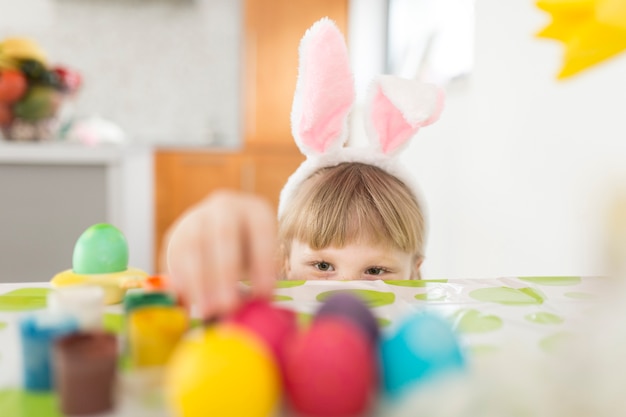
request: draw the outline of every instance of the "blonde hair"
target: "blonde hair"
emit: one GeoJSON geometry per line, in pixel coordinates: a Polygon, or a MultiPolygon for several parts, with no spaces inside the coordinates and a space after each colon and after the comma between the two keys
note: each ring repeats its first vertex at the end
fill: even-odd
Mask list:
{"type": "Polygon", "coordinates": [[[423,256],[423,250],[425,229],[423,215],[420,205],[407,186],[397,178],[375,166],[356,162],[348,162],[331,167],[322,168],[302,183],[301,187],[294,193],[279,220],[279,240],[281,244],[281,259],[286,261],[291,249],[291,242],[296,239],[305,243],[317,250],[332,246],[340,247],[365,239],[415,255],[420,260],[423,256]]]}

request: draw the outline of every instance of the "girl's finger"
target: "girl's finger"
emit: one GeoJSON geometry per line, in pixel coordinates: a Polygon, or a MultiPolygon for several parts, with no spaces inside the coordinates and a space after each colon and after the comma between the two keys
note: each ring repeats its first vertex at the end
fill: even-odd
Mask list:
{"type": "Polygon", "coordinates": [[[276,277],[276,224],[275,215],[270,205],[264,200],[257,199],[251,202],[252,209],[247,211],[248,216],[244,219],[245,223],[245,239],[247,250],[247,257],[246,262],[252,285],[253,294],[261,296],[269,296],[274,288],[276,277]]]}

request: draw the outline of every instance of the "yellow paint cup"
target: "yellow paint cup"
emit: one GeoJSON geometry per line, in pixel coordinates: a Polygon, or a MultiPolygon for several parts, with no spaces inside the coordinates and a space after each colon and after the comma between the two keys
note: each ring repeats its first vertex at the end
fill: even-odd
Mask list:
{"type": "Polygon", "coordinates": [[[127,325],[127,333],[131,362],[134,367],[148,367],[163,366],[168,360],[173,350],[189,327],[189,318],[183,307],[171,306],[151,305],[135,309],[129,314],[127,325]]]}

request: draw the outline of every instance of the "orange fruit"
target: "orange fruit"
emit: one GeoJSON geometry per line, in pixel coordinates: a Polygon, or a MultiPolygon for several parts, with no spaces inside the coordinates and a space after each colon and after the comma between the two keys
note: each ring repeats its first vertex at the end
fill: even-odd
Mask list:
{"type": "Polygon", "coordinates": [[[13,113],[11,109],[7,104],[0,102],[0,127],[8,127],[11,123],[13,120],[13,113]]]}
{"type": "Polygon", "coordinates": [[[26,78],[20,71],[7,69],[0,72],[0,102],[7,103],[14,103],[24,96],[28,87],[26,78]]]}

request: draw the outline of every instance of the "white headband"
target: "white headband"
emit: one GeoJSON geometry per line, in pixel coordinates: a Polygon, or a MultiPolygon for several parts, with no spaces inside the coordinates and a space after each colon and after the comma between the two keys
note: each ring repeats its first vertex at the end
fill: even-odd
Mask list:
{"type": "Polygon", "coordinates": [[[321,168],[339,165],[344,162],[358,162],[375,166],[398,178],[410,189],[419,202],[419,191],[413,177],[403,165],[397,156],[419,129],[436,121],[442,110],[444,98],[443,91],[434,85],[387,75],[377,77],[370,87],[365,107],[366,132],[370,144],[360,147],[344,147],[348,134],[348,117],[355,99],[354,85],[347,48],[342,34],[333,22],[325,17],[309,28],[301,40],[299,48],[299,73],[292,107],[291,120],[292,133],[296,143],[306,159],[290,177],[281,192],[277,214],[281,216],[288,202],[301,183],[321,168]]]}

